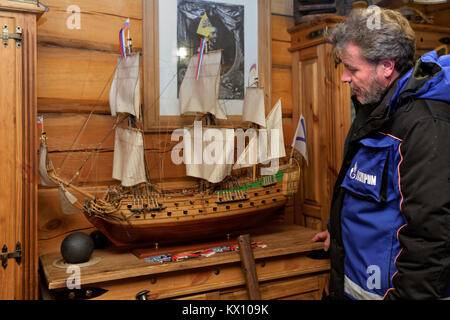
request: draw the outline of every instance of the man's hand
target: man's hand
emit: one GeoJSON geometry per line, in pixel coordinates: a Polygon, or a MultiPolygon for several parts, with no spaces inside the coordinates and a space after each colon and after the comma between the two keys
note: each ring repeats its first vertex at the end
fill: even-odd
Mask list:
{"type": "Polygon", "coordinates": [[[330,235],[327,229],[325,231],[318,233],[313,237],[311,241],[314,242],[320,241],[324,241],[324,250],[327,251],[328,251],[330,244],[330,235]]]}

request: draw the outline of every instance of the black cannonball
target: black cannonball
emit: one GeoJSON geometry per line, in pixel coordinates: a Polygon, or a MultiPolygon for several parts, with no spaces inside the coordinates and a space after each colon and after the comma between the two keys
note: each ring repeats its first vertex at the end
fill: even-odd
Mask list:
{"type": "Polygon", "coordinates": [[[94,242],[94,248],[97,249],[102,249],[106,248],[109,243],[109,241],[107,237],[100,231],[98,230],[94,230],[90,235],[94,242]]]}
{"type": "Polygon", "coordinates": [[[80,232],[76,232],[71,234],[64,239],[61,244],[61,254],[64,259],[66,263],[74,264],[83,263],[89,261],[91,255],[94,249],[94,242],[92,238],[88,235],[84,233],[80,232]]]}

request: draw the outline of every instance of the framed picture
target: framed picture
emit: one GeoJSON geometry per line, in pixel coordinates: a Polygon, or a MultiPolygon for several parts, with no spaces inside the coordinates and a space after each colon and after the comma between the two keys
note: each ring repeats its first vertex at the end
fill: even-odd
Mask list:
{"type": "Polygon", "coordinates": [[[193,116],[181,116],[178,101],[178,91],[191,56],[198,53],[201,36],[196,33],[202,17],[206,14],[213,29],[210,38],[208,50],[222,50],[222,69],[219,94],[219,103],[225,111],[230,124],[237,125],[241,123],[242,106],[251,66],[257,64],[259,85],[265,89],[266,99],[266,112],[270,107],[271,40],[270,9],[270,0],[148,0],[143,2],[144,23],[143,28],[143,81],[143,105],[144,123],[147,131],[164,128],[172,129],[181,125],[192,123],[193,116]]]}

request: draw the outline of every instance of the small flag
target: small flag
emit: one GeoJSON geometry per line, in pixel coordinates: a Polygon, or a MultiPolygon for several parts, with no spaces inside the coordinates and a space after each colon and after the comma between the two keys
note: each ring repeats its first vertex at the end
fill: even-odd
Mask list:
{"type": "Polygon", "coordinates": [[[197,30],[197,34],[207,38],[214,29],[214,28],[210,22],[208,17],[205,12],[203,16],[204,17],[202,17],[197,30]]]}
{"type": "Polygon", "coordinates": [[[200,79],[199,78],[199,77],[201,66],[203,55],[204,48],[206,41],[203,39],[201,39],[201,41],[200,46],[198,59],[196,73],[196,80],[200,79]]]}
{"type": "Polygon", "coordinates": [[[124,29],[121,29],[119,33],[120,53],[121,52],[122,59],[125,59],[126,57],[126,48],[125,37],[125,33],[124,29]]]}
{"type": "Polygon", "coordinates": [[[248,86],[250,86],[254,84],[255,83],[257,83],[258,79],[257,70],[257,66],[256,64],[252,64],[249,70],[248,81],[248,86]],[[254,82],[250,83],[250,81],[251,80],[254,82]]]}
{"type": "Polygon", "coordinates": [[[294,137],[293,141],[291,146],[302,154],[308,164],[307,148],[306,141],[306,129],[304,117],[301,114],[299,121],[294,137]]]}
{"type": "Polygon", "coordinates": [[[129,29],[130,27],[130,22],[129,17],[125,22],[122,27],[122,29],[129,29]]]}
{"type": "Polygon", "coordinates": [[[125,34],[125,30],[128,30],[128,37],[129,39],[130,22],[128,18],[125,23],[123,25],[119,33],[119,38],[120,50],[122,58],[123,59],[127,58],[126,57],[126,42],[127,38],[125,34]]]}
{"type": "Polygon", "coordinates": [[[37,119],[37,126],[39,130],[43,131],[43,116],[38,116],[37,119]]]}

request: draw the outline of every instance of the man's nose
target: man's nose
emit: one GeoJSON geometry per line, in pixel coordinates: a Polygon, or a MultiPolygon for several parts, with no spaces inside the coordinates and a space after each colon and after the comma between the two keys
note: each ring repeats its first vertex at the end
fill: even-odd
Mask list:
{"type": "Polygon", "coordinates": [[[345,68],[341,76],[341,82],[346,82],[350,83],[351,81],[351,76],[350,72],[346,69],[345,68]]]}

